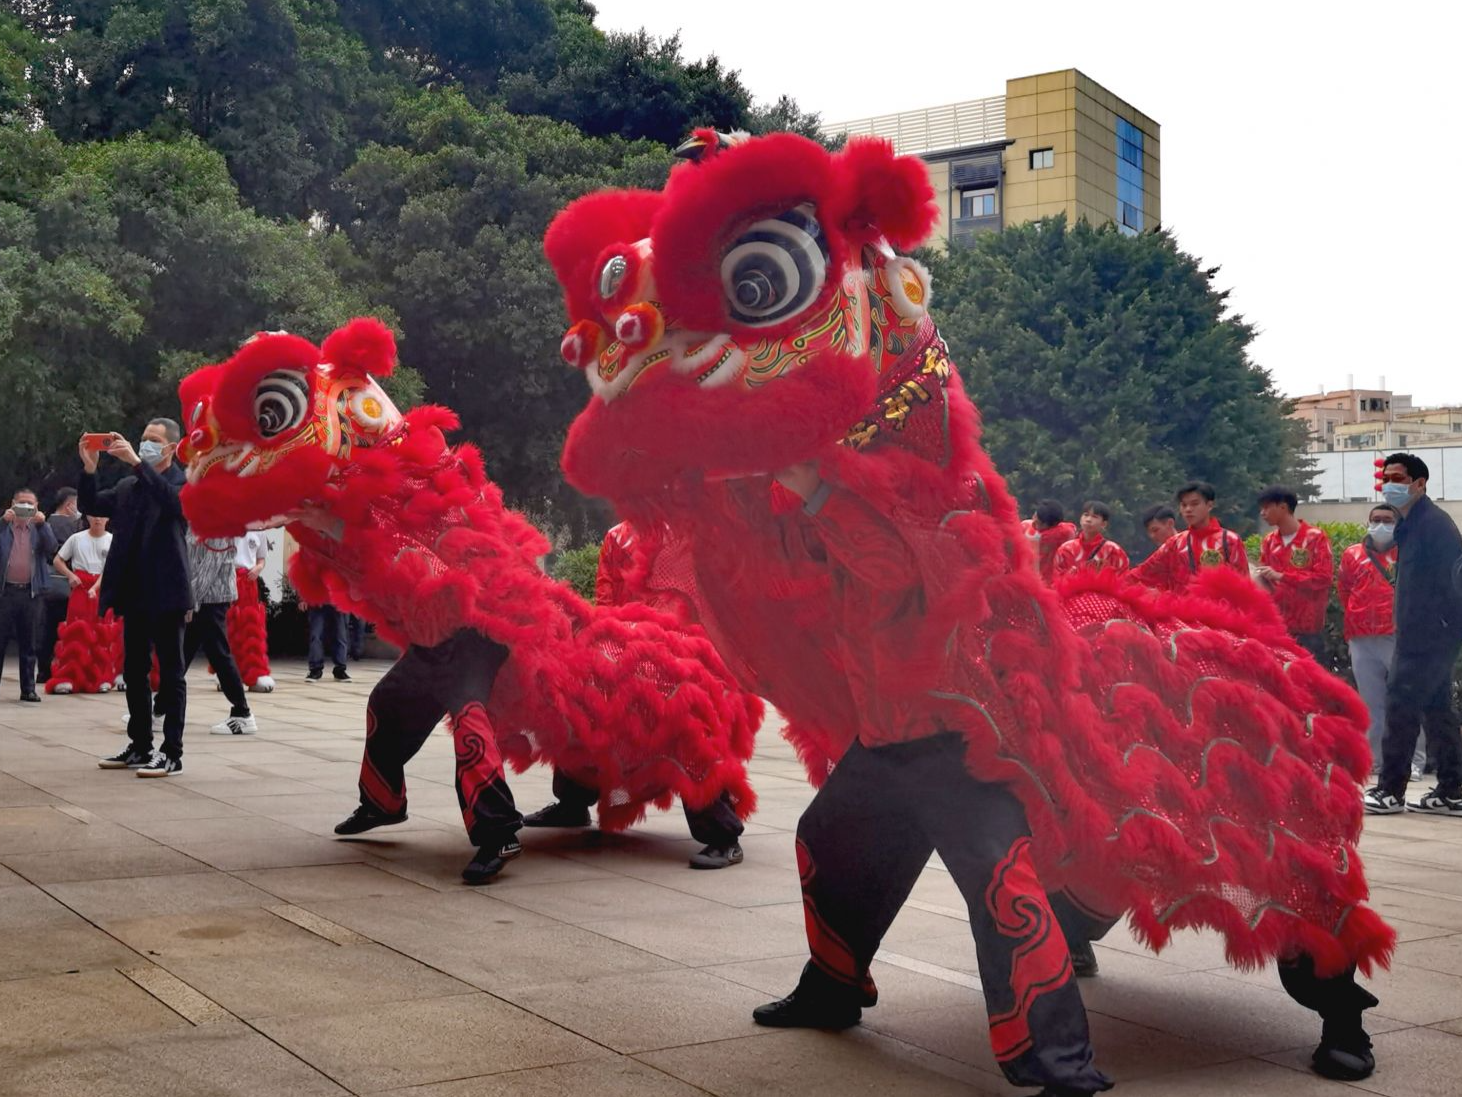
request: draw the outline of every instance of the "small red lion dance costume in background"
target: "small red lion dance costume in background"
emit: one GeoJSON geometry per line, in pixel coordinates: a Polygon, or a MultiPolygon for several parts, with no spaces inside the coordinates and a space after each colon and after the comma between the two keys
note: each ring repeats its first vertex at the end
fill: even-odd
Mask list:
{"type": "Polygon", "coordinates": [[[180,384],[189,481],[181,498],[197,536],[227,536],[287,523],[298,545],[290,576],[303,599],[359,613],[406,652],[371,693],[360,788],[362,805],[336,832],[348,835],[405,819],[404,765],[444,716],[456,737],[459,800],[470,837],[481,848],[463,878],[482,883],[519,851],[514,836],[521,823],[502,769],[546,762],[600,790],[599,825],[612,831],[635,824],[651,804],[666,808],[675,797],[699,808],[728,793],[743,817],[755,804],[744,770],[761,716],[760,702],[737,689],[709,642],[645,606],[597,609],[542,573],[537,561],[550,547],[535,528],[504,506],[474,447],[449,447],[442,436],[457,420],[443,407],[421,407],[401,415],[374,379],[390,373],[396,359],[394,338],[378,321],[358,318],[317,346],[283,333],[260,334],[222,365],[200,369],[180,384]]]}
{"type": "Polygon", "coordinates": [[[939,217],[923,163],[857,137],[836,155],[793,134],[734,141],[704,130],[690,144],[699,161],[677,167],[663,191],[604,192],[575,201],[551,226],[544,246],[563,286],[571,322],[562,353],[586,374],[594,397],[571,429],[562,461],[569,480],[656,535],[638,561],[637,594],[698,619],[745,684],[776,704],[819,792],[799,825],[798,840],[811,959],[793,996],[756,1011],[761,1024],[846,1027],[877,999],[868,967],[887,928],[935,848],[968,899],[996,1055],[1010,1081],[1065,1095],[1102,1090],[1059,922],[1084,936],[1122,913],[1155,949],[1178,927],[1211,927],[1225,934],[1230,961],[1246,968],[1279,958],[1289,991],[1326,1020],[1316,1069],[1356,1078],[1373,1067],[1360,1012],[1374,1002],[1351,973],[1389,958],[1395,935],[1369,907],[1357,846],[1368,757],[1359,699],[1295,648],[1261,595],[1215,577],[1185,596],[1155,596],[1104,576],[1080,581],[1061,597],[1039,581],[1009,493],[979,444],[979,423],[930,316],[928,273],[895,250],[923,242],[939,217]]]}
{"type": "MultiPolygon", "coordinates": [[[[275,686],[268,657],[267,619],[266,608],[259,595],[259,581],[251,572],[249,567],[239,566],[236,570],[237,598],[227,611],[226,626],[229,645],[246,689],[257,692],[271,692],[275,686]]],[[[261,559],[263,548],[261,543],[260,550],[261,559]]]]}
{"type": "Polygon", "coordinates": [[[103,616],[98,616],[98,600],[92,589],[101,577],[76,569],[81,585],[72,588],[68,598],[65,618],[59,627],[51,678],[44,684],[47,693],[92,693],[107,692],[115,688],[121,676],[123,661],[122,623],[110,610],[103,616]]]}

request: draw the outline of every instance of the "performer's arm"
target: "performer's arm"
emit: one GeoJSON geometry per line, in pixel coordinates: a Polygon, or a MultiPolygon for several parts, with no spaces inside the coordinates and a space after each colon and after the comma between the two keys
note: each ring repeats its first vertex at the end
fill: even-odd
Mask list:
{"type": "Polygon", "coordinates": [[[1118,574],[1126,573],[1130,568],[1130,559],[1122,546],[1113,541],[1108,541],[1106,568],[1118,574]]]}
{"type": "Polygon", "coordinates": [[[835,562],[860,580],[876,588],[890,590],[908,587],[913,580],[914,560],[906,542],[887,518],[854,493],[823,481],[813,465],[799,465],[777,474],[777,481],[804,500],[803,512],[809,517],[826,551],[835,562]]]}
{"type": "Polygon", "coordinates": [[[1178,536],[1173,536],[1166,541],[1151,555],[1129,573],[1133,579],[1142,584],[1160,590],[1171,590],[1173,585],[1171,575],[1178,536]]]}
{"type": "Polygon", "coordinates": [[[1352,562],[1354,558],[1348,553],[1342,556],[1337,581],[1337,591],[1339,600],[1343,610],[1348,610],[1348,603],[1355,586],[1355,569],[1352,562]]]}

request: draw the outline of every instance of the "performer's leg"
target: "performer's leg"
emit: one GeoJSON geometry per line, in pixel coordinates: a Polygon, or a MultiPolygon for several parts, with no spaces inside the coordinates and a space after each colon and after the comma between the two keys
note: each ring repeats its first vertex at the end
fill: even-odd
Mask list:
{"type": "Polygon", "coordinates": [[[1033,865],[1030,832],[1022,805],[1004,786],[975,781],[963,767],[963,742],[945,740],[947,753],[922,760],[919,782],[925,793],[916,802],[917,816],[967,901],[988,1014],[992,1047],[1006,1077],[1014,1085],[1046,1086],[1049,1093],[1088,1094],[1110,1089],[1111,1083],[1094,1065],[1086,1014],[1073,973],[1068,946],[1033,865]]]}
{"type": "Polygon", "coordinates": [[[714,801],[702,809],[693,809],[681,803],[692,837],[703,844],[704,848],[689,859],[691,867],[701,869],[717,869],[740,863],[744,857],[738,840],[744,830],[744,824],[736,812],[730,794],[724,792],[714,801]]]}
{"type": "Polygon", "coordinates": [[[556,767],[553,771],[552,790],[555,800],[543,808],[524,817],[523,826],[531,828],[576,828],[590,826],[590,808],[598,801],[599,793],[597,789],[571,778],[556,767]]]}
{"type": "Polygon", "coordinates": [[[1386,728],[1383,744],[1379,785],[1382,791],[1404,801],[1411,770],[1412,760],[1420,733],[1423,709],[1435,688],[1435,670],[1428,652],[1397,648],[1389,671],[1386,698],[1386,728]]]}
{"type": "Polygon", "coordinates": [[[1354,637],[1349,643],[1352,668],[1358,691],[1368,710],[1370,721],[1368,737],[1371,750],[1373,767],[1379,768],[1385,724],[1385,694],[1388,669],[1394,645],[1394,635],[1354,637]]]}
{"type": "Polygon", "coordinates": [[[124,653],[123,673],[129,718],[128,732],[132,745],[137,751],[150,754],[153,743],[153,702],[150,679],[152,663],[152,634],[148,615],[140,610],[133,610],[122,617],[124,653]]]}
{"type": "Polygon", "coordinates": [[[405,821],[406,813],[405,767],[447,712],[435,693],[430,667],[424,664],[421,648],[410,646],[374,687],[367,702],[367,730],[359,784],[361,806],[334,830],[338,835],[356,834],[380,825],[405,821]]]}
{"type": "Polygon", "coordinates": [[[1082,904],[1076,897],[1065,891],[1048,894],[1048,900],[1069,948],[1074,974],[1079,978],[1095,977],[1099,972],[1099,966],[1091,942],[1100,941],[1119,919],[1092,911],[1082,904]]]}
{"type": "Polygon", "coordinates": [[[1462,799],[1462,729],[1452,697],[1452,672],[1456,664],[1459,648],[1457,642],[1436,644],[1435,656],[1436,668],[1434,686],[1423,706],[1423,723],[1426,733],[1426,752],[1436,764],[1438,794],[1448,800],[1462,799]]]}
{"type": "Polygon", "coordinates": [[[1312,1063],[1317,1072],[1328,1078],[1353,1081],[1368,1077],[1374,1069],[1371,1042],[1363,1027],[1363,1012],[1379,1004],[1378,1000],[1354,981],[1355,966],[1338,975],[1323,979],[1316,976],[1312,957],[1302,954],[1291,959],[1279,961],[1278,970],[1284,988],[1299,1004],[1320,1014],[1323,1024],[1321,1041],[1312,1055],[1312,1063]]]}
{"type": "Polygon", "coordinates": [[[231,706],[230,717],[246,718],[251,715],[247,694],[227,637],[227,602],[202,605],[195,613],[193,624],[198,627],[199,643],[214,669],[221,687],[231,706]]]}
{"type": "Polygon", "coordinates": [[[163,753],[173,760],[180,760],[183,750],[182,740],[186,714],[186,683],[183,659],[184,614],[179,611],[149,615],[152,643],[157,657],[159,681],[157,700],[163,714],[163,753]]]}
{"type": "Polygon", "coordinates": [[[930,745],[925,742],[869,750],[856,743],[850,747],[799,820],[797,831],[797,857],[802,884],[805,921],[811,956],[796,989],[785,999],[759,1007],[752,1016],[760,1024],[776,1026],[842,1028],[858,1022],[862,1007],[875,1005],[878,993],[868,969],[883,937],[926,864],[933,847],[917,820],[912,800],[919,791],[905,784],[902,771],[930,745]]]}

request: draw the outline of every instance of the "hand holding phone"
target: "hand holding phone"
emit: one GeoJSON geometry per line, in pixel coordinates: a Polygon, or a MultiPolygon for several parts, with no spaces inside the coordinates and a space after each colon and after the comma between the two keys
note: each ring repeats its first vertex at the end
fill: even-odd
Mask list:
{"type": "Polygon", "coordinates": [[[110,446],[113,435],[109,432],[90,432],[82,434],[81,445],[92,452],[103,452],[110,446]]]}

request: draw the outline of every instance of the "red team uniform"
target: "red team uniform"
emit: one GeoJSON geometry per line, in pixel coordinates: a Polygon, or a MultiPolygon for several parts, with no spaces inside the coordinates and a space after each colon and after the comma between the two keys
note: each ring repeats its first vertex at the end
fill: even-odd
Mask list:
{"type": "Polygon", "coordinates": [[[1022,532],[1027,538],[1035,541],[1039,573],[1043,581],[1049,585],[1055,577],[1055,557],[1059,548],[1077,536],[1077,527],[1069,522],[1063,522],[1044,530],[1037,530],[1033,519],[1025,519],[1020,523],[1022,532]]]}
{"type": "Polygon", "coordinates": [[[1179,531],[1131,572],[1132,576],[1145,585],[1169,592],[1185,590],[1201,570],[1224,566],[1246,577],[1249,573],[1248,560],[1243,539],[1220,525],[1216,519],[1211,519],[1205,526],[1179,531]]]}
{"type": "Polygon", "coordinates": [[[1053,568],[1054,578],[1059,579],[1082,572],[1108,572],[1118,574],[1126,572],[1131,565],[1126,553],[1119,544],[1103,536],[1090,540],[1083,536],[1065,542],[1058,547],[1054,555],[1053,568]]]}
{"type": "Polygon", "coordinates": [[[1279,572],[1280,579],[1271,585],[1272,594],[1288,629],[1297,639],[1310,640],[1323,632],[1330,588],[1334,573],[1333,555],[1328,537],[1324,531],[1301,520],[1296,534],[1287,545],[1278,529],[1272,531],[1263,538],[1260,563],[1279,572]]]}
{"type": "Polygon", "coordinates": [[[1345,550],[1339,563],[1338,594],[1344,613],[1344,639],[1348,641],[1358,637],[1391,635],[1395,632],[1394,621],[1395,573],[1398,550],[1393,543],[1385,552],[1377,552],[1365,543],[1358,543],[1345,550]]]}

